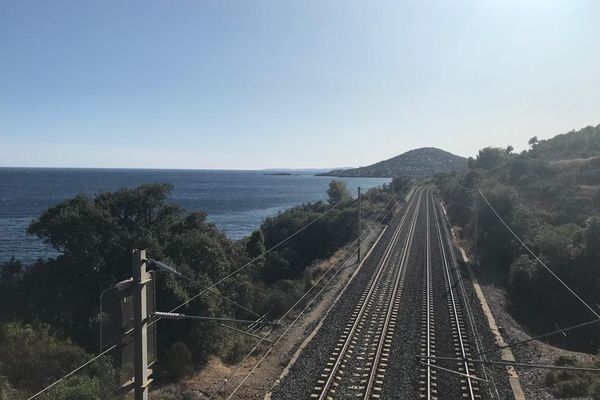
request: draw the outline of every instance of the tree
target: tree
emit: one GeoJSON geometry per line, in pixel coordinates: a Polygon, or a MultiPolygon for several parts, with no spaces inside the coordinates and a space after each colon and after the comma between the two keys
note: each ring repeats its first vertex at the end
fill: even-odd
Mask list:
{"type": "Polygon", "coordinates": [[[469,169],[473,169],[476,168],[475,161],[475,159],[474,158],[470,156],[467,161],[467,165],[469,169]]]}
{"type": "Polygon", "coordinates": [[[394,193],[399,193],[405,190],[410,184],[410,178],[405,176],[401,176],[399,177],[393,177],[392,180],[391,184],[391,188],[394,193]]]}
{"type": "Polygon", "coordinates": [[[258,229],[253,232],[246,243],[246,252],[250,257],[255,258],[262,254],[266,251],[264,234],[263,234],[262,230],[258,229]]]}
{"type": "Polygon", "coordinates": [[[479,150],[477,157],[473,164],[477,168],[481,168],[485,170],[491,169],[497,166],[502,161],[504,152],[501,148],[487,147],[486,148],[479,150]]]}
{"type": "Polygon", "coordinates": [[[343,201],[351,199],[352,197],[349,191],[345,182],[338,180],[332,180],[329,185],[329,189],[327,191],[329,204],[333,205],[343,201]]]}
{"type": "Polygon", "coordinates": [[[539,141],[537,136],[534,136],[528,140],[528,144],[532,147],[534,147],[539,141]]]}
{"type": "MultiPolygon", "coordinates": [[[[29,294],[25,302],[18,303],[14,314],[26,321],[42,321],[61,328],[74,341],[90,349],[96,349],[97,325],[94,321],[98,310],[98,296],[102,290],[131,275],[131,249],[146,248],[149,257],[166,261],[193,279],[210,284],[228,273],[237,265],[246,261],[245,249],[231,241],[212,224],[206,222],[206,213],[196,212],[187,214],[179,207],[167,201],[172,185],[154,184],[99,194],[96,198],[80,195],[51,207],[30,225],[29,232],[64,253],[54,259],[39,262],[27,268],[15,291],[29,294]]],[[[196,287],[168,277],[158,280],[156,298],[163,304],[175,306],[198,292],[196,287]]],[[[164,345],[169,346],[175,340],[182,340],[186,334],[177,330],[164,345]]],[[[232,285],[222,290],[230,290],[229,297],[237,297],[232,285]]],[[[1,279],[0,289],[12,283],[7,279],[1,279]]]]}
{"type": "Polygon", "coordinates": [[[505,154],[508,155],[512,153],[514,149],[515,148],[511,145],[508,145],[505,150],[505,154]]]}

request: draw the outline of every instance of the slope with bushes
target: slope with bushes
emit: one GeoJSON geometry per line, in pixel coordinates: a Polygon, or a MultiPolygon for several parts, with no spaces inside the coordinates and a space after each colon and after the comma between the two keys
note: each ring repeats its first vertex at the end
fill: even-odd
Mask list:
{"type": "MultiPolygon", "coordinates": [[[[469,160],[469,168],[463,172],[437,176],[436,181],[447,205],[452,222],[461,227],[461,237],[471,244],[471,253],[477,255],[481,268],[494,268],[503,272],[511,303],[511,312],[534,331],[547,331],[591,320],[595,316],[552,277],[524,248],[502,224],[473,188],[480,189],[504,220],[547,266],[559,276],[595,309],[600,302],[600,186],[600,160],[597,156],[600,142],[600,126],[583,129],[543,141],[530,140],[532,148],[519,154],[512,154],[512,147],[482,149],[476,157],[469,160]]],[[[579,350],[594,352],[600,349],[600,329],[596,326],[571,332],[562,342],[568,347],[579,350]]]]}

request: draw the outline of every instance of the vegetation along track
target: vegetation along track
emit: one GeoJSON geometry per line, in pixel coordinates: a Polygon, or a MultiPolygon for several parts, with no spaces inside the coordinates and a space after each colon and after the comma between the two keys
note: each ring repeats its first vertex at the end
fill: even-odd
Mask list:
{"type": "Polygon", "coordinates": [[[481,390],[494,384],[489,371],[468,361],[472,356],[471,346],[475,346],[474,352],[480,351],[481,339],[476,325],[481,325],[469,302],[465,301],[465,285],[462,279],[442,209],[431,187],[423,187],[416,190],[407,205],[388,230],[388,237],[345,291],[325,320],[323,325],[292,367],[290,373],[272,392],[272,399],[344,399],[351,398],[374,399],[468,399],[509,398],[491,396],[492,390],[481,390]]]}

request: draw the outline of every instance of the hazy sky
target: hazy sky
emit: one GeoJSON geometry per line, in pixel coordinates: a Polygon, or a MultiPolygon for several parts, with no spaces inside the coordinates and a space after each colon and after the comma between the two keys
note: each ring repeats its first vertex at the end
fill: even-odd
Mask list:
{"type": "Polygon", "coordinates": [[[325,167],[365,165],[421,146],[434,146],[462,155],[471,155],[486,145],[525,147],[528,138],[535,135],[541,138],[600,123],[600,1],[516,1],[333,1],[169,0],[117,1],[1,0],[0,5],[0,166],[55,166],[203,168],[325,167]]]}

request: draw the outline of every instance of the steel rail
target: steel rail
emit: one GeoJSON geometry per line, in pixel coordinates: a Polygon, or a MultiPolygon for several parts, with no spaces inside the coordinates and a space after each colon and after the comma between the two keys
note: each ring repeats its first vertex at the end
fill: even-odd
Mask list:
{"type": "MultiPolygon", "coordinates": [[[[393,235],[375,276],[371,281],[365,292],[364,299],[360,300],[360,308],[357,314],[353,319],[352,326],[345,339],[341,349],[340,349],[333,365],[329,369],[327,378],[322,387],[319,388],[318,400],[323,400],[327,398],[334,380],[341,364],[354,337],[354,335],[361,321],[367,307],[376,289],[381,282],[380,279],[387,268],[391,254],[400,236],[400,234],[410,210],[415,202],[415,196],[413,196],[405,214],[404,214],[393,235]]],[[[419,206],[422,193],[420,191],[416,204],[414,213],[416,214],[419,206]]]]}
{"type": "MultiPolygon", "coordinates": [[[[446,214],[443,208],[441,201],[437,199],[436,204],[440,210],[439,214],[449,251],[452,264],[461,293],[465,310],[469,319],[470,326],[475,342],[478,354],[483,350],[483,343],[475,318],[474,313],[469,303],[467,293],[464,282],[461,275],[457,261],[451,234],[448,228],[449,222],[446,214]]],[[[501,399],[493,374],[488,375],[488,367],[484,364],[482,364],[483,373],[485,381],[491,384],[487,385],[490,396],[490,398],[494,398],[494,392],[496,399],[501,399]]],[[[438,197],[434,192],[434,200],[438,197]]],[[[487,360],[487,358],[484,354],[483,358],[487,360]]]]}
{"type": "Polygon", "coordinates": [[[395,300],[401,292],[403,277],[406,270],[413,241],[416,228],[416,223],[419,212],[419,207],[418,205],[416,210],[415,210],[409,231],[408,236],[403,248],[398,272],[395,281],[392,295],[390,296],[390,300],[386,313],[386,317],[377,348],[376,354],[372,364],[370,374],[363,398],[365,400],[369,398],[374,388],[373,384],[377,375],[385,342],[388,334],[391,319],[395,306],[395,300]]]}
{"type": "Polygon", "coordinates": [[[446,279],[448,284],[451,308],[451,315],[455,322],[456,330],[458,336],[463,366],[465,370],[465,375],[467,378],[467,386],[469,398],[475,400],[475,392],[474,392],[470,369],[467,359],[467,353],[465,347],[465,339],[461,331],[461,326],[464,325],[458,315],[458,311],[457,300],[454,293],[447,256],[441,232],[438,213],[433,194],[431,192],[431,198],[434,203],[433,210],[438,239],[442,255],[442,260],[446,279]]]}
{"type": "MultiPolygon", "coordinates": [[[[431,251],[430,228],[429,199],[429,196],[427,192],[426,203],[426,272],[425,276],[426,292],[425,294],[426,298],[426,356],[431,357],[431,346],[432,342],[431,333],[431,296],[432,292],[431,271],[431,251]]],[[[431,400],[431,365],[427,362],[426,369],[426,399],[431,400]]]]}
{"type": "MultiPolygon", "coordinates": [[[[470,359],[469,361],[476,363],[485,364],[491,364],[511,366],[517,367],[532,368],[548,369],[559,370],[576,371],[589,372],[600,372],[600,368],[586,367],[562,366],[558,365],[554,365],[531,363],[524,363],[505,361],[497,361],[477,359],[470,359]]],[[[459,358],[451,357],[430,357],[434,359],[456,361],[463,361],[459,358]]]]}

